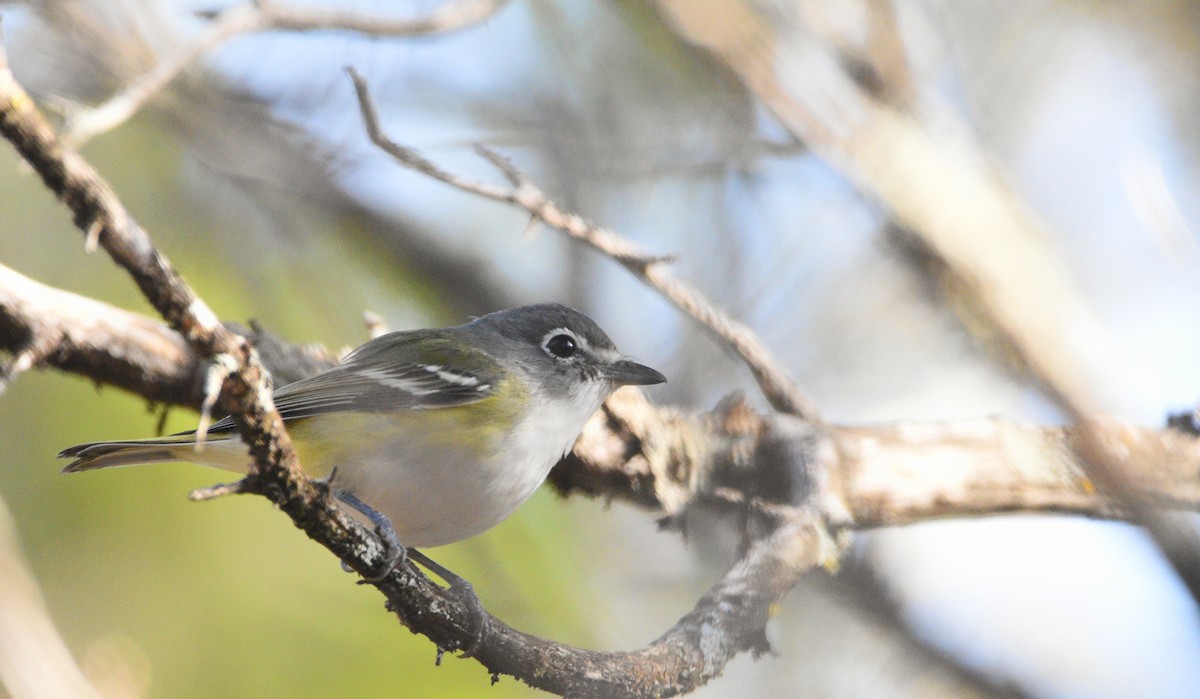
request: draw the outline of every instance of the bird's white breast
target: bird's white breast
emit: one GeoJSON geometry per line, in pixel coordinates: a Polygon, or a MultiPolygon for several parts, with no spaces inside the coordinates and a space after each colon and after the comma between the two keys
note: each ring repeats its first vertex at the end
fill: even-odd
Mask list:
{"type": "Polygon", "coordinates": [[[537,401],[501,442],[479,454],[477,441],[467,438],[427,444],[411,433],[402,443],[388,443],[361,456],[344,486],[373,508],[390,518],[402,544],[420,547],[438,546],[462,540],[486,531],[512,514],[542,484],[552,467],[571,449],[584,424],[607,395],[606,385],[585,385],[571,401],[537,401]]]}

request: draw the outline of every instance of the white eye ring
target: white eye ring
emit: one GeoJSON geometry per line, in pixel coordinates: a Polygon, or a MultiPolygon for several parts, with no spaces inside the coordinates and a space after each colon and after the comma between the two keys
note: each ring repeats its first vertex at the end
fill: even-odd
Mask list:
{"type": "Polygon", "coordinates": [[[541,345],[545,352],[556,359],[563,360],[569,359],[577,355],[580,350],[585,347],[585,343],[573,332],[565,328],[557,328],[547,333],[543,338],[541,345]]]}

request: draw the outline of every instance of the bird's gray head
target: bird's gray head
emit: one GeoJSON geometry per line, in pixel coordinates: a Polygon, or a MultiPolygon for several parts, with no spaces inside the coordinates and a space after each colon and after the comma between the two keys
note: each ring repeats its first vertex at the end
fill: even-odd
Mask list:
{"type": "Polygon", "coordinates": [[[658,371],[633,361],[619,352],[604,331],[586,315],[560,304],[548,303],[520,307],[486,315],[463,327],[470,332],[479,333],[501,343],[506,357],[513,359],[552,396],[571,396],[583,392],[596,394],[600,401],[620,385],[647,385],[665,382],[666,378],[658,371]]]}

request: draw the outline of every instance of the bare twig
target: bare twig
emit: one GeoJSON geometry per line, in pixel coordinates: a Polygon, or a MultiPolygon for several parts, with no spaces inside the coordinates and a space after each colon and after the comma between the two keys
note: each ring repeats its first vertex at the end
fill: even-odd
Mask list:
{"type": "Polygon", "coordinates": [[[203,488],[196,489],[190,492],[188,496],[189,500],[200,502],[211,500],[230,495],[249,493],[246,480],[235,481],[235,482],[219,484],[203,488]]]}
{"type": "MultiPolygon", "coordinates": [[[[67,110],[67,118],[64,127],[64,142],[74,148],[78,148],[96,136],[109,131],[123,124],[186,69],[214,48],[236,36],[263,30],[262,13],[254,4],[234,6],[222,12],[215,22],[203,31],[198,37],[144,75],[132,82],[103,103],[94,107],[67,110]]],[[[94,248],[93,237],[89,235],[89,251],[94,248]]]]}
{"type": "Polygon", "coordinates": [[[309,32],[318,31],[347,31],[375,37],[410,37],[452,32],[483,22],[501,9],[508,0],[452,0],[426,16],[412,19],[395,19],[330,8],[294,6],[270,0],[256,0],[225,9],[215,15],[214,22],[195,39],[102,104],[70,113],[65,128],[65,141],[74,148],[124,123],[187,69],[212,50],[236,36],[271,31],[309,32]]]}
{"type": "Polygon", "coordinates": [[[322,31],[347,31],[374,37],[408,37],[433,35],[458,31],[486,21],[498,12],[509,0],[451,0],[426,16],[410,19],[387,18],[363,13],[332,8],[295,6],[272,0],[256,0],[255,5],[263,17],[268,29],[299,32],[322,31]]]}
{"type": "Polygon", "coordinates": [[[363,320],[369,337],[373,339],[388,333],[389,331],[386,324],[380,315],[372,311],[368,310],[363,312],[363,320]]]}
{"type": "Polygon", "coordinates": [[[1098,432],[1105,440],[1123,445],[1120,467],[1138,470],[1137,495],[1145,504],[1160,508],[1200,511],[1200,441],[1181,431],[1152,429],[1116,422],[1062,428],[1025,425],[998,419],[939,422],[908,422],[869,426],[831,426],[816,430],[788,415],[756,415],[741,403],[726,404],[711,413],[685,415],[649,405],[638,392],[617,393],[605,405],[604,413],[589,422],[570,456],[551,473],[552,482],[563,492],[622,499],[675,514],[703,493],[734,492],[761,502],[790,504],[805,501],[841,525],[862,529],[909,524],[934,519],[1020,513],[1074,514],[1097,518],[1126,519],[1132,514],[1120,501],[1112,501],[1096,488],[1074,446],[1090,432],[1098,432]]]}
{"type": "Polygon", "coordinates": [[[801,392],[769,350],[761,343],[754,332],[719,309],[696,288],[672,275],[663,265],[671,258],[648,254],[635,244],[612,231],[589,223],[579,215],[562,210],[526,176],[506,159],[483,147],[477,147],[477,151],[497,168],[511,183],[511,189],[474,181],[446,172],[414,149],[396,143],[383,133],[365,79],[352,68],[347,68],[355,86],[366,131],[373,143],[392,156],[401,164],[454,187],[492,200],[513,204],[529,212],[531,216],[590,246],[615,260],[648,285],[660,292],[677,307],[730,346],[748,366],[764,395],[775,409],[814,422],[821,421],[817,409],[801,392]]]}
{"type": "Polygon", "coordinates": [[[7,361],[0,363],[0,396],[4,392],[9,384],[18,376],[32,367],[43,359],[45,351],[34,343],[17,350],[7,361]]]}

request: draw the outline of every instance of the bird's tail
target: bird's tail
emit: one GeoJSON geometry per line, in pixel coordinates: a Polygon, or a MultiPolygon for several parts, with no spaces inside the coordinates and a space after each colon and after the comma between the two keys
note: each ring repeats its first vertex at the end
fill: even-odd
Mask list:
{"type": "Polygon", "coordinates": [[[200,450],[196,449],[195,434],[187,433],[162,438],[139,440],[94,442],[77,445],[61,451],[57,457],[74,459],[61,470],[67,473],[138,464],[148,464],[179,461],[186,461],[235,470],[245,470],[248,458],[245,448],[237,438],[226,437],[210,438],[200,450]]]}

